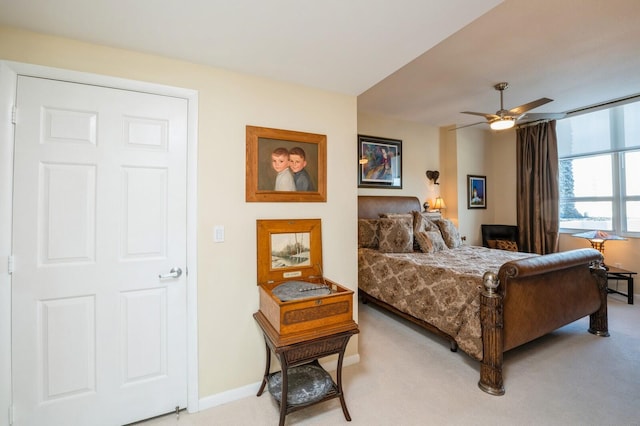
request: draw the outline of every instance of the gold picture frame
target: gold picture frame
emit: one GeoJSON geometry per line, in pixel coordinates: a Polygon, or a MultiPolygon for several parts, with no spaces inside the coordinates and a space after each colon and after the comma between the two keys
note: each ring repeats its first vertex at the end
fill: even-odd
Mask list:
{"type": "MultiPolygon", "coordinates": [[[[246,202],[326,202],[326,135],[252,126],[246,125],[246,202]],[[310,185],[303,190],[294,189],[284,190],[276,190],[276,178],[278,174],[272,166],[272,156],[280,156],[281,151],[287,154],[295,149],[297,153],[301,149],[305,156],[306,165],[304,169],[305,179],[310,185]]],[[[292,172],[293,178],[297,181],[298,176],[292,172]]]]}

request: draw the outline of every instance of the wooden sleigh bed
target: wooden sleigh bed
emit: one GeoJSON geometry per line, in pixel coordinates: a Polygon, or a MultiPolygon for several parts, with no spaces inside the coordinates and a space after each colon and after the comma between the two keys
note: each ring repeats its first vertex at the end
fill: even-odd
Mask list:
{"type": "Polygon", "coordinates": [[[392,217],[396,214],[420,214],[421,205],[417,198],[401,196],[360,196],[358,201],[359,235],[358,271],[359,295],[365,303],[372,302],[448,340],[453,352],[459,348],[481,363],[479,388],[492,395],[504,395],[503,372],[503,353],[524,344],[586,316],[590,316],[589,332],[599,336],[608,336],[606,275],[602,265],[602,255],[595,249],[580,249],[540,256],[479,247],[462,246],[431,253],[421,252],[417,246],[410,252],[394,253],[361,244],[361,225],[375,223],[381,216],[392,217]]]}

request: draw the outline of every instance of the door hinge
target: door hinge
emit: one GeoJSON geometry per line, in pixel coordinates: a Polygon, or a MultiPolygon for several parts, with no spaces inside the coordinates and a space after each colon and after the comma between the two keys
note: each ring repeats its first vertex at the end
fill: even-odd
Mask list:
{"type": "Polygon", "coordinates": [[[11,275],[14,271],[14,257],[13,255],[9,255],[8,257],[7,266],[7,270],[9,275],[11,275]]]}
{"type": "Polygon", "coordinates": [[[12,107],[11,118],[11,123],[15,125],[16,123],[17,108],[15,105],[12,107]]]}

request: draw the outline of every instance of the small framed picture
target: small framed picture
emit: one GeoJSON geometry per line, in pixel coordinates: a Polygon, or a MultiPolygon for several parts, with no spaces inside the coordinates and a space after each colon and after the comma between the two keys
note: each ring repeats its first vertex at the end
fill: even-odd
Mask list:
{"type": "Polygon", "coordinates": [[[468,184],[467,185],[468,209],[486,209],[486,176],[467,175],[468,184]]]}
{"type": "Polygon", "coordinates": [[[246,202],[326,202],[326,135],[251,126],[246,126],[246,202]]]}
{"type": "Polygon", "coordinates": [[[358,135],[358,156],[359,160],[358,175],[358,188],[385,188],[402,189],[402,141],[393,139],[384,138],[361,135],[358,135]]]}

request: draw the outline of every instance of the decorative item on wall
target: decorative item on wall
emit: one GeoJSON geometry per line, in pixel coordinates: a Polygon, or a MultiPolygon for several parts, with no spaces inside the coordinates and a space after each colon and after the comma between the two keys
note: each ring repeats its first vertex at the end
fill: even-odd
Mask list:
{"type": "Polygon", "coordinates": [[[393,139],[384,138],[361,135],[358,135],[358,156],[359,160],[358,175],[358,188],[385,188],[402,189],[402,141],[393,139]]]}
{"type": "Polygon", "coordinates": [[[438,170],[434,171],[428,170],[426,173],[427,178],[432,181],[433,184],[438,185],[440,184],[437,181],[440,175],[438,170]]]}
{"type": "Polygon", "coordinates": [[[246,202],[326,202],[326,135],[299,132],[260,127],[246,126],[246,202]]]}
{"type": "Polygon", "coordinates": [[[468,205],[468,209],[486,209],[486,176],[467,175],[468,185],[467,184],[468,205]]]}

